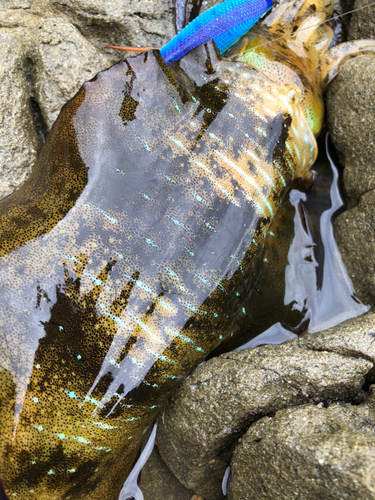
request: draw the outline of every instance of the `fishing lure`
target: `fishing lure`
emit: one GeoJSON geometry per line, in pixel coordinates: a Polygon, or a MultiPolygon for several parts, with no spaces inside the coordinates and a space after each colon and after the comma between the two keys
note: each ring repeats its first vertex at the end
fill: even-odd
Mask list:
{"type": "Polygon", "coordinates": [[[0,202],[0,477],[9,498],[116,500],[136,456],[145,431],[176,386],[221,340],[246,328],[249,289],[254,266],[272,218],[293,179],[306,174],[316,158],[316,142],[323,116],[322,94],[328,81],[333,78],[346,59],[361,53],[374,52],[374,41],[353,42],[329,48],[333,30],[321,23],[332,14],[333,2],[295,0],[281,3],[264,20],[236,42],[221,60],[212,41],[199,47],[169,66],[158,51],[150,51],[116,65],[85,84],[63,109],[29,179],[21,189],[0,202]]]}

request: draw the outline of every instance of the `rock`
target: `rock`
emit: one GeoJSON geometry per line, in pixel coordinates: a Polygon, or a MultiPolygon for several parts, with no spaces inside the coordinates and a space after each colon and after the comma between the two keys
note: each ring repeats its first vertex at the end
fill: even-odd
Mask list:
{"type": "Polygon", "coordinates": [[[0,105],[1,109],[0,122],[0,198],[9,194],[23,183],[35,161],[38,147],[38,142],[33,122],[29,88],[26,76],[24,50],[22,41],[9,30],[0,29],[0,105]]]}
{"type": "Polygon", "coordinates": [[[343,213],[335,220],[334,225],[335,237],[341,253],[349,275],[352,280],[358,298],[365,304],[375,305],[375,189],[365,194],[361,197],[358,205],[343,213]]]}
{"type": "MultiPolygon", "coordinates": [[[[145,47],[152,46],[160,48],[175,35],[174,18],[174,0],[159,2],[155,0],[142,0],[142,2],[131,0],[104,2],[100,0],[51,0],[52,6],[68,16],[90,42],[94,44],[101,52],[105,51],[112,57],[118,58],[117,53],[105,48],[105,44],[125,46],[145,47]]],[[[127,55],[132,53],[122,53],[121,59],[127,55]]]]}
{"type": "Polygon", "coordinates": [[[64,104],[71,99],[85,81],[89,80],[101,71],[130,54],[105,48],[105,44],[161,47],[175,34],[173,1],[161,2],[146,0],[141,3],[132,1],[103,2],[99,0],[0,0],[0,83],[1,89],[0,104],[3,111],[0,123],[0,199],[20,186],[28,175],[45,138],[64,104]]]}
{"type": "Polygon", "coordinates": [[[222,498],[221,482],[236,441],[252,423],[283,408],[313,402],[349,401],[358,403],[365,397],[362,388],[365,375],[369,373],[373,365],[375,350],[372,334],[374,323],[374,315],[370,314],[361,319],[354,320],[353,327],[346,325],[274,346],[265,346],[226,354],[202,364],[183,384],[160,419],[157,440],[161,456],[168,466],[185,486],[195,491],[207,500],[218,500],[222,498]]]}
{"type": "Polygon", "coordinates": [[[353,9],[362,9],[352,13],[348,33],[348,40],[363,39],[371,39],[375,38],[375,25],[374,21],[375,17],[375,7],[372,3],[365,0],[357,0],[354,4],[353,9]]]}
{"type": "Polygon", "coordinates": [[[375,305],[375,203],[375,98],[375,90],[373,84],[373,74],[375,70],[375,56],[363,56],[347,62],[337,76],[329,86],[327,98],[328,122],[333,141],[339,153],[340,160],[344,167],[343,180],[347,203],[350,209],[339,216],[333,225],[337,243],[359,299],[365,304],[375,305]]]}
{"type": "Polygon", "coordinates": [[[307,334],[293,341],[300,347],[314,351],[333,352],[347,357],[368,359],[375,364],[375,312],[371,312],[360,317],[352,319],[334,327],[316,334],[307,334]]]}
{"type": "Polygon", "coordinates": [[[110,61],[82,36],[76,27],[61,18],[55,17],[39,18],[37,34],[33,41],[36,45],[34,62],[35,66],[34,81],[35,94],[48,129],[49,130],[56,119],[62,106],[75,95],[83,83],[94,77],[97,73],[110,65],[110,61]]]}
{"type": "Polygon", "coordinates": [[[152,453],[144,467],[141,474],[140,488],[144,496],[144,500],[192,500],[194,497],[194,492],[187,489],[183,486],[171,472],[162,460],[156,447],[155,447],[152,453]]]}
{"type": "Polygon", "coordinates": [[[328,88],[327,99],[327,107],[328,123],[333,142],[339,153],[340,161],[344,167],[343,181],[349,207],[357,203],[361,194],[375,188],[375,169],[374,165],[375,149],[375,89],[373,83],[373,74],[375,70],[375,56],[363,56],[347,62],[328,88]]]}
{"type": "Polygon", "coordinates": [[[231,465],[231,472],[228,488],[228,500],[240,500],[264,498],[268,500],[276,500],[297,498],[301,500],[325,499],[330,500],[375,499],[375,397],[373,391],[369,399],[360,406],[333,404],[326,408],[322,405],[307,405],[296,408],[290,408],[277,412],[273,418],[266,417],[256,422],[243,437],[234,454],[231,465]]]}
{"type": "Polygon", "coordinates": [[[85,39],[77,29],[63,17],[53,16],[41,16],[16,10],[0,12],[0,25],[5,25],[11,33],[25,40],[23,57],[24,61],[24,70],[30,80],[30,92],[40,109],[48,131],[59,114],[61,108],[68,100],[72,98],[84,82],[94,77],[97,73],[110,65],[110,60],[85,39]]]}

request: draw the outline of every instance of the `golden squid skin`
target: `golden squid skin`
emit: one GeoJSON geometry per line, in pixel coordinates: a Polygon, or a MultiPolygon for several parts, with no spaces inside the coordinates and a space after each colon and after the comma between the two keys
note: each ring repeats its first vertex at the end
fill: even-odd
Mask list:
{"type": "Polygon", "coordinates": [[[374,51],[374,42],[360,42],[327,50],[333,33],[326,25],[291,34],[295,26],[310,26],[331,16],[333,2],[283,2],[229,52],[238,59],[220,59],[211,43],[197,49],[169,68],[155,50],[124,61],[88,81],[62,111],[26,185],[0,203],[0,477],[9,498],[116,500],[134,461],[145,431],[180,380],[188,375],[222,339],[246,327],[246,311],[255,258],[278,206],[295,177],[305,175],[318,154],[314,134],[319,132],[323,115],[322,92],[345,59],[362,51],[374,51]],[[275,35],[290,34],[289,38],[246,52],[275,35]]]}

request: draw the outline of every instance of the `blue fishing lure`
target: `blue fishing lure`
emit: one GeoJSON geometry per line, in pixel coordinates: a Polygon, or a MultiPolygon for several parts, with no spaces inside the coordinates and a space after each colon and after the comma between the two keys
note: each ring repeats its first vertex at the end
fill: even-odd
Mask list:
{"type": "Polygon", "coordinates": [[[222,53],[232,45],[252,27],[264,13],[266,13],[272,6],[272,0],[226,0],[203,13],[188,25],[162,48],[160,50],[163,59],[169,64],[179,60],[196,47],[211,40],[214,41],[220,53],[222,53]]]}

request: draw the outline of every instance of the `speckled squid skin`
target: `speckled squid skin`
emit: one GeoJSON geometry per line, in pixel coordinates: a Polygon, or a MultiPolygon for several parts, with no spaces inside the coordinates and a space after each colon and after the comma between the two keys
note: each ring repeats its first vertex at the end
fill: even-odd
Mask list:
{"type": "MultiPolygon", "coordinates": [[[[302,87],[295,80],[308,81],[314,64],[296,63],[304,55],[292,48],[285,68],[297,71],[291,82],[273,79],[266,56],[262,68],[254,69],[256,63],[219,60],[212,44],[206,44],[169,68],[156,50],[119,63],[87,83],[63,109],[27,183],[20,190],[0,202],[0,476],[9,498],[115,500],[136,456],[144,432],[175,387],[224,337],[246,326],[247,295],[255,258],[274,214],[293,179],[306,173],[316,158],[316,143],[307,119],[318,132],[321,124],[305,115],[309,85],[302,87]]],[[[295,9],[293,22],[306,22],[310,15],[303,2],[286,2],[295,9]]],[[[271,15],[289,27],[282,3],[271,15]]],[[[314,41],[322,60],[328,45],[318,36],[314,41]]],[[[331,6],[315,3],[327,17],[331,6]]],[[[322,80],[314,98],[321,99],[322,80]]]]}

